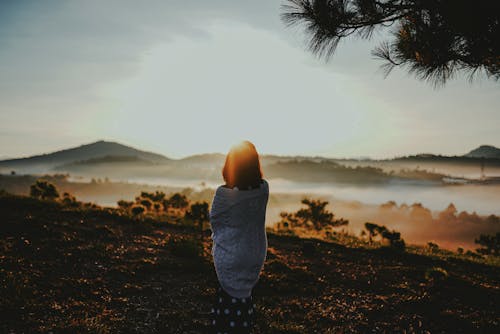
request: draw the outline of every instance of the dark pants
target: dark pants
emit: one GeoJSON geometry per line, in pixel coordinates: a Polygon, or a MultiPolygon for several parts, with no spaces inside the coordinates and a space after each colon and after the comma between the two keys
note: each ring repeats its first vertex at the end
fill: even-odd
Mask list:
{"type": "Polygon", "coordinates": [[[253,301],[252,296],[245,298],[240,298],[232,297],[219,286],[214,297],[211,313],[211,325],[212,329],[211,333],[218,334],[225,334],[236,333],[241,334],[250,333],[254,324],[255,308],[253,301]]]}

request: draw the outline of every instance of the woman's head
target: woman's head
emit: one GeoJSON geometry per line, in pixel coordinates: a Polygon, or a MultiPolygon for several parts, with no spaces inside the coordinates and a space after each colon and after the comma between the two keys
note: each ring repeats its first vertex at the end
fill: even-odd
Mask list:
{"type": "Polygon", "coordinates": [[[258,154],[254,145],[248,141],[244,141],[232,147],[226,157],[225,164],[222,171],[223,177],[226,185],[232,188],[236,186],[240,189],[245,189],[251,186],[255,186],[259,185],[262,178],[262,173],[258,154]]]}

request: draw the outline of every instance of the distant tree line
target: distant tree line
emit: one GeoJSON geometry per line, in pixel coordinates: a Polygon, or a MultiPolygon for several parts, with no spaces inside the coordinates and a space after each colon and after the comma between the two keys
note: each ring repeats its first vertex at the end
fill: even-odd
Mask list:
{"type": "Polygon", "coordinates": [[[403,203],[398,206],[395,201],[389,201],[378,206],[383,211],[397,213],[408,215],[412,222],[423,223],[431,222],[440,223],[479,223],[500,224],[500,217],[493,214],[486,216],[480,216],[475,212],[469,213],[465,211],[458,212],[455,205],[451,203],[443,210],[437,213],[437,218],[434,218],[431,210],[425,207],[420,203],[414,203],[410,205],[403,203]]]}

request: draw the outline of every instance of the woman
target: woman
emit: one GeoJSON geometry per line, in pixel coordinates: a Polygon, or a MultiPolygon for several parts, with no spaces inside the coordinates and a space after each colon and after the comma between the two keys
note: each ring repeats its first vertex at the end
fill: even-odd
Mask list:
{"type": "Polygon", "coordinates": [[[267,254],[267,239],[265,229],[265,216],[269,193],[268,183],[263,179],[258,154],[253,144],[248,141],[244,141],[238,145],[232,147],[226,158],[222,173],[226,185],[217,187],[210,212],[210,221],[212,232],[213,245],[212,252],[216,272],[219,284],[212,309],[212,325],[213,333],[249,333],[254,323],[255,307],[252,297],[252,290],[257,282],[267,254]]]}

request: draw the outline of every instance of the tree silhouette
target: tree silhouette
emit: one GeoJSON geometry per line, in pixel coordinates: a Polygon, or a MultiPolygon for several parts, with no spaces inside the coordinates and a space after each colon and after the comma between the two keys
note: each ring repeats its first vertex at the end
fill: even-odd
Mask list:
{"type": "Polygon", "coordinates": [[[170,207],[178,209],[184,209],[188,207],[189,206],[189,202],[186,196],[178,193],[174,193],[169,199],[165,200],[164,201],[164,207],[166,208],[170,207]]]}
{"type": "Polygon", "coordinates": [[[373,239],[377,234],[378,236],[378,231],[380,226],[376,224],[370,222],[366,222],[365,225],[365,229],[368,231],[369,241],[371,243],[373,239]]]}
{"type": "Polygon", "coordinates": [[[369,234],[369,241],[372,242],[372,238],[378,236],[388,241],[391,248],[395,250],[402,251],[405,249],[405,243],[403,239],[401,239],[401,234],[393,230],[391,231],[385,226],[369,222],[365,222],[365,228],[369,234]]]}
{"type": "Polygon", "coordinates": [[[34,184],[30,186],[30,196],[37,198],[44,199],[53,200],[59,197],[59,193],[55,185],[44,180],[37,180],[34,184]]]}
{"type": "Polygon", "coordinates": [[[134,203],[135,202],[123,200],[119,200],[117,203],[118,207],[124,210],[127,210],[131,208],[134,203]]]}
{"type": "Polygon", "coordinates": [[[134,204],[131,208],[131,211],[133,215],[138,216],[145,212],[146,210],[146,208],[142,205],[138,204],[134,204]]]}
{"type": "Polygon", "coordinates": [[[65,192],[62,197],[61,202],[65,205],[71,207],[79,207],[81,203],[77,201],[76,197],[67,192],[65,192]]]}
{"type": "Polygon", "coordinates": [[[457,211],[457,210],[454,204],[452,203],[450,203],[447,208],[439,213],[438,218],[439,221],[444,223],[449,222],[455,222],[457,219],[457,215],[456,217],[457,211]]]}
{"type": "Polygon", "coordinates": [[[484,247],[482,247],[477,249],[478,253],[496,255],[496,256],[500,255],[500,232],[499,232],[495,234],[497,235],[480,235],[479,239],[474,240],[476,241],[474,242],[484,247]]]}
{"type": "Polygon", "coordinates": [[[436,253],[439,249],[439,245],[433,242],[428,242],[427,245],[428,249],[433,253],[436,253]]]}
{"type": "Polygon", "coordinates": [[[410,208],[410,219],[415,222],[420,223],[424,223],[432,221],[433,217],[432,216],[432,212],[421,204],[422,203],[413,203],[410,208]]]}
{"type": "Polygon", "coordinates": [[[334,214],[326,209],[328,202],[319,200],[312,200],[305,198],[300,202],[308,207],[300,209],[297,212],[293,213],[282,212],[280,215],[283,220],[279,223],[285,227],[303,227],[319,231],[327,227],[336,227],[348,224],[348,220],[342,219],[335,219],[334,214]]]}
{"type": "Polygon", "coordinates": [[[386,76],[397,66],[407,67],[410,73],[415,74],[417,78],[430,81],[437,85],[443,84],[457,72],[468,72],[470,80],[479,69],[495,80],[500,79],[500,44],[498,40],[500,33],[500,12],[498,1],[490,0],[477,0],[473,2],[465,0],[288,0],[283,7],[282,19],[287,25],[305,24],[306,32],[310,35],[309,48],[315,54],[328,58],[334,53],[340,41],[352,36],[369,39],[377,29],[388,29],[393,39],[384,42],[372,51],[372,55],[385,61],[382,66],[386,76]]]}
{"type": "Polygon", "coordinates": [[[138,201],[139,205],[140,203],[148,212],[153,206],[153,201],[151,199],[147,198],[143,198],[138,201]]]}
{"type": "Polygon", "coordinates": [[[196,202],[192,204],[191,203],[190,209],[186,212],[185,216],[189,219],[198,224],[200,231],[200,237],[203,241],[203,233],[204,229],[203,227],[204,223],[209,221],[209,206],[207,202],[196,202]]]}
{"type": "Polygon", "coordinates": [[[153,202],[161,202],[165,199],[165,195],[166,196],[164,192],[157,191],[154,193],[150,193],[143,191],[142,191],[139,197],[142,198],[148,198],[153,202]]]}

